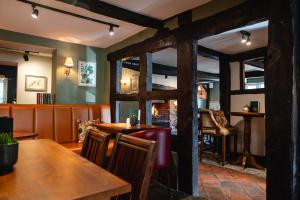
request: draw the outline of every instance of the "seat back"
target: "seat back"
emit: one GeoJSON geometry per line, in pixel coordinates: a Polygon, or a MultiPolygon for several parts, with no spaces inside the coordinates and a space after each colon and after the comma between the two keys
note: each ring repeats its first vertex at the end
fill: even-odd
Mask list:
{"type": "Polygon", "coordinates": [[[84,141],[81,153],[81,155],[90,161],[102,167],[104,167],[104,165],[105,157],[109,142],[110,138],[110,135],[95,129],[91,129],[87,134],[84,141]]]}
{"type": "Polygon", "coordinates": [[[34,123],[35,123],[34,119],[35,111],[34,106],[20,105],[13,105],[15,106],[11,106],[11,116],[14,120],[13,128],[14,132],[27,133],[34,133],[34,123]]]}
{"type": "Polygon", "coordinates": [[[151,141],[127,135],[118,134],[116,140],[114,148],[109,165],[109,171],[130,183],[132,186],[131,198],[130,195],[123,195],[117,198],[124,199],[139,200],[143,200],[147,199],[147,194],[150,181],[152,174],[155,158],[157,147],[155,141],[151,141]]]}
{"type": "Polygon", "coordinates": [[[132,136],[149,140],[157,141],[158,142],[157,147],[157,152],[155,161],[154,166],[155,170],[159,171],[167,169],[169,164],[170,156],[171,136],[171,129],[165,128],[155,128],[147,130],[129,134],[131,136],[132,136]]]}
{"type": "Polygon", "coordinates": [[[200,110],[199,129],[203,131],[205,129],[214,129],[218,128],[216,126],[216,122],[214,120],[212,111],[210,110],[204,109],[206,110],[200,110]]]}

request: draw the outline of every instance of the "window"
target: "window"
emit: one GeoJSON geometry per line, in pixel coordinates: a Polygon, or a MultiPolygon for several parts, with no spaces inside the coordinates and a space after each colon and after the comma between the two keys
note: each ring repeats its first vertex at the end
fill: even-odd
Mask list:
{"type": "Polygon", "coordinates": [[[8,79],[6,78],[0,78],[0,103],[7,103],[7,87],[8,79]]]}

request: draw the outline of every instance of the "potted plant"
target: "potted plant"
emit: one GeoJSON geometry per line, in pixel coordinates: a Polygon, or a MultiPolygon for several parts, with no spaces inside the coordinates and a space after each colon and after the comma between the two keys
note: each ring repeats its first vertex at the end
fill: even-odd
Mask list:
{"type": "Polygon", "coordinates": [[[10,134],[6,133],[0,133],[0,175],[7,173],[13,170],[13,167],[16,162],[17,162],[18,156],[18,142],[14,139],[12,138],[10,134]]]}

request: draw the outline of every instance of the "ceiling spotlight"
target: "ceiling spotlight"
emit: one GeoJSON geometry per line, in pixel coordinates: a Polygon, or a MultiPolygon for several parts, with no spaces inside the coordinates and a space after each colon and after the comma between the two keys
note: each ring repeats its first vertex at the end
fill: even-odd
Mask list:
{"type": "Polygon", "coordinates": [[[243,30],[241,31],[240,32],[242,36],[241,43],[248,45],[248,46],[252,44],[251,43],[250,39],[251,33],[250,33],[246,31],[243,30]]]}
{"type": "Polygon", "coordinates": [[[23,55],[23,57],[25,61],[25,62],[29,61],[29,55],[28,57],[29,51],[25,51],[23,55]]]}
{"type": "Polygon", "coordinates": [[[246,43],[247,41],[246,36],[244,35],[242,35],[242,38],[241,43],[246,43]]]}
{"type": "Polygon", "coordinates": [[[251,45],[251,42],[249,37],[246,42],[246,45],[249,46],[251,45]]]}
{"type": "Polygon", "coordinates": [[[109,33],[111,36],[115,34],[114,33],[113,26],[110,26],[109,31],[109,33]]]}
{"type": "Polygon", "coordinates": [[[32,13],[32,17],[36,19],[38,18],[39,12],[37,8],[33,5],[32,6],[33,12],[32,13]]]}

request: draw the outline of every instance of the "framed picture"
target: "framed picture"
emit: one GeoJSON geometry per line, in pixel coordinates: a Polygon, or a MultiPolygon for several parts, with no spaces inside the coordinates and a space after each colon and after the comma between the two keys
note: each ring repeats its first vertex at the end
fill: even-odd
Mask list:
{"type": "Polygon", "coordinates": [[[47,77],[42,76],[26,75],[25,76],[25,91],[40,92],[46,92],[47,90],[47,77]]]}
{"type": "Polygon", "coordinates": [[[138,80],[138,76],[132,76],[134,77],[130,78],[130,84],[131,88],[130,86],[132,92],[137,92],[138,90],[138,85],[139,87],[138,80]]]}
{"type": "Polygon", "coordinates": [[[92,62],[78,61],[78,85],[81,86],[92,87],[96,87],[96,62],[92,62]]]}

